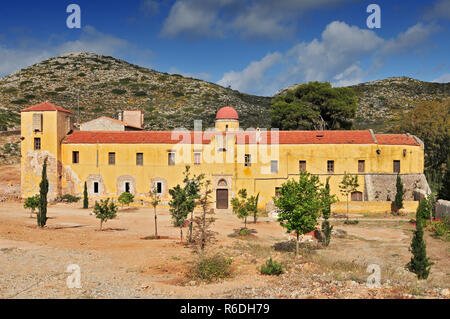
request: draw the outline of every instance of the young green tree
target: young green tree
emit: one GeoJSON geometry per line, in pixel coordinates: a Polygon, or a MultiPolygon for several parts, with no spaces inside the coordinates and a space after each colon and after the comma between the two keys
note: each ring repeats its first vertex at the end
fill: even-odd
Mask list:
{"type": "Polygon", "coordinates": [[[108,220],[113,219],[116,217],[118,209],[114,202],[108,198],[105,200],[100,200],[99,204],[96,200],[93,210],[93,214],[94,214],[96,218],[100,219],[100,231],[102,231],[102,226],[105,221],[105,224],[108,220]]]}
{"type": "Polygon", "coordinates": [[[85,181],[84,185],[83,198],[83,209],[88,209],[89,204],[87,188],[87,184],[85,181]]]}
{"type": "Polygon", "coordinates": [[[353,192],[357,191],[358,186],[359,188],[358,180],[358,176],[356,175],[354,176],[346,172],[344,172],[344,176],[340,184],[339,185],[340,191],[342,195],[346,196],[347,206],[347,214],[346,216],[348,221],[349,215],[349,195],[353,192]]]}
{"type": "Polygon", "coordinates": [[[247,191],[246,189],[242,189],[238,191],[238,196],[232,198],[231,202],[233,213],[237,214],[238,218],[243,219],[244,221],[244,227],[246,230],[247,218],[247,217],[250,213],[247,198],[247,191]]]}
{"type": "Polygon", "coordinates": [[[48,160],[47,156],[44,160],[44,162],[42,170],[42,178],[40,184],[40,189],[39,210],[37,216],[37,222],[38,226],[42,228],[46,225],[47,219],[47,196],[48,192],[49,184],[47,177],[47,158],[48,160]]]}
{"type": "Polygon", "coordinates": [[[190,166],[186,164],[184,175],[184,190],[186,194],[187,201],[186,204],[190,214],[189,235],[188,242],[192,242],[192,234],[194,214],[194,210],[196,205],[196,200],[200,199],[200,190],[204,177],[204,173],[197,176],[195,174],[192,178],[190,175],[190,166]]]}
{"type": "Polygon", "coordinates": [[[321,210],[324,206],[323,199],[323,194],[324,190],[317,176],[312,175],[307,172],[301,172],[300,176],[298,181],[294,180],[289,180],[283,184],[279,190],[278,196],[273,198],[275,206],[278,208],[278,220],[288,233],[295,232],[297,236],[296,247],[296,256],[298,255],[299,237],[304,234],[313,231],[316,227],[321,210]]]}
{"type": "Polygon", "coordinates": [[[426,253],[426,244],[423,237],[424,233],[423,229],[424,229],[427,220],[423,217],[431,214],[429,204],[427,199],[423,199],[419,204],[418,208],[416,212],[416,229],[413,236],[411,244],[410,250],[413,255],[410,261],[406,266],[408,270],[416,274],[419,279],[427,279],[430,271],[431,265],[434,264],[428,260],[426,253]]]}
{"type": "Polygon", "coordinates": [[[157,189],[156,186],[150,191],[151,206],[152,205],[154,209],[155,231],[155,238],[158,238],[157,218],[157,207],[161,201],[161,199],[157,189]]]}
{"type": "Polygon", "coordinates": [[[254,223],[256,224],[257,220],[258,209],[259,193],[255,196],[253,195],[248,198],[247,203],[247,208],[249,212],[249,214],[252,214],[254,219],[254,223]]]}
{"type": "Polygon", "coordinates": [[[189,213],[191,208],[190,204],[188,201],[187,191],[179,185],[176,185],[175,187],[169,190],[169,194],[170,194],[172,198],[169,202],[170,209],[169,210],[171,214],[172,218],[172,222],[175,227],[179,227],[180,231],[180,241],[183,242],[183,228],[186,222],[189,213]]]}
{"type": "Polygon", "coordinates": [[[398,211],[403,208],[404,189],[404,186],[402,182],[399,174],[397,174],[396,187],[396,193],[395,198],[393,204],[393,212],[398,215],[398,211]]]}
{"type": "Polygon", "coordinates": [[[123,192],[118,198],[119,203],[123,206],[125,205],[127,206],[134,201],[134,195],[128,192],[123,192]]]}
{"type": "Polygon", "coordinates": [[[322,193],[322,199],[323,203],[322,214],[324,220],[321,227],[323,235],[322,244],[323,242],[324,246],[328,246],[330,242],[333,226],[331,226],[329,220],[328,220],[331,214],[331,205],[335,202],[336,202],[335,196],[330,194],[330,190],[329,181],[330,177],[328,177],[326,181],[325,187],[322,193]]]}
{"type": "Polygon", "coordinates": [[[212,204],[211,197],[212,190],[210,181],[208,179],[203,186],[203,192],[196,204],[201,207],[201,212],[200,216],[196,216],[193,222],[195,226],[193,229],[192,246],[195,252],[203,256],[207,245],[214,243],[216,240],[215,236],[218,234],[210,229],[216,219],[214,217],[214,210],[210,209],[210,205],[212,204]]]}
{"type": "Polygon", "coordinates": [[[24,203],[24,208],[26,209],[30,209],[30,218],[32,218],[32,215],[39,206],[40,202],[40,198],[39,195],[35,195],[27,198],[26,199],[24,203]]]}

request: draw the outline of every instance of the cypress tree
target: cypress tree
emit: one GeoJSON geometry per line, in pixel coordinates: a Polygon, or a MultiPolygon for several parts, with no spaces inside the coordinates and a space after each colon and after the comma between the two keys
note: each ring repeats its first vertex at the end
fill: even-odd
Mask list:
{"type": "Polygon", "coordinates": [[[420,203],[416,213],[416,228],[411,244],[410,250],[413,255],[410,261],[406,266],[408,270],[416,274],[419,279],[426,279],[428,278],[431,266],[433,263],[429,261],[426,255],[426,244],[423,237],[424,233],[423,229],[426,222],[425,216],[431,213],[425,211],[429,209],[428,201],[425,199],[420,202],[420,203]]]}
{"type": "Polygon", "coordinates": [[[39,208],[39,212],[37,215],[37,223],[39,227],[44,227],[46,224],[47,218],[46,213],[47,215],[47,198],[49,183],[47,177],[47,171],[46,173],[47,165],[47,158],[45,158],[42,170],[42,178],[40,184],[40,193],[39,208]]]}
{"type": "Polygon", "coordinates": [[[322,242],[324,246],[328,246],[330,242],[333,228],[330,224],[329,220],[328,220],[331,214],[331,204],[335,201],[334,196],[330,195],[329,176],[326,181],[326,184],[323,193],[323,198],[324,206],[322,210],[322,215],[324,219],[321,226],[322,231],[323,235],[322,242]]]}
{"type": "Polygon", "coordinates": [[[83,209],[87,209],[89,204],[88,199],[87,184],[85,181],[84,185],[83,200],[83,209]]]}
{"type": "Polygon", "coordinates": [[[395,212],[397,212],[404,207],[403,205],[404,191],[404,187],[400,177],[398,173],[396,183],[396,193],[393,205],[394,211],[395,212]]]}

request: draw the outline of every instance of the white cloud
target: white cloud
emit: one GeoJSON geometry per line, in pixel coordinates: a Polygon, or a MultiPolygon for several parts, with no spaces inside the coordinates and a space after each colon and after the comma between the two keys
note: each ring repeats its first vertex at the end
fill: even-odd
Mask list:
{"type": "Polygon", "coordinates": [[[83,28],[78,40],[64,42],[59,44],[47,45],[41,48],[37,47],[32,48],[28,47],[10,48],[0,45],[0,55],[3,59],[0,59],[0,77],[17,71],[24,67],[34,64],[46,59],[66,53],[84,51],[99,54],[115,56],[120,58],[126,56],[141,61],[144,65],[152,55],[151,51],[147,50],[141,51],[136,47],[127,41],[114,36],[102,33],[89,25],[83,28]]]}
{"type": "Polygon", "coordinates": [[[222,37],[233,31],[246,38],[269,38],[274,39],[293,35],[300,16],[304,13],[314,9],[325,8],[354,0],[347,0],[343,1],[335,0],[280,0],[276,1],[270,0],[252,0],[248,1],[236,0],[177,0],[171,9],[169,15],[165,21],[161,34],[168,37],[172,37],[181,35],[195,38],[200,36],[217,37],[222,37]]]}
{"type": "Polygon", "coordinates": [[[386,42],[380,53],[387,54],[404,52],[416,47],[420,44],[424,43],[428,39],[431,34],[437,30],[437,27],[433,25],[425,25],[422,23],[417,23],[417,24],[409,28],[404,32],[400,33],[397,37],[386,42]]]}
{"type": "Polygon", "coordinates": [[[446,73],[448,74],[444,74],[437,78],[433,80],[432,81],[432,82],[445,83],[449,83],[450,81],[450,73],[446,73]]]}
{"type": "Polygon", "coordinates": [[[281,62],[283,55],[278,52],[270,53],[260,60],[251,62],[245,69],[240,72],[232,71],[225,73],[223,77],[217,83],[225,87],[231,86],[234,89],[241,91],[253,91],[260,92],[264,94],[269,88],[270,83],[266,77],[267,71],[277,64],[281,62]]]}
{"type": "Polygon", "coordinates": [[[141,3],[140,7],[140,11],[147,15],[152,16],[156,15],[159,13],[160,9],[160,3],[156,0],[142,0],[141,3]]]}
{"type": "Polygon", "coordinates": [[[434,5],[426,9],[424,15],[425,19],[431,20],[438,19],[450,19],[450,1],[446,0],[439,0],[434,3],[434,5]]]}
{"type": "Polygon", "coordinates": [[[344,22],[334,21],[327,25],[320,38],[313,39],[312,41],[299,43],[283,54],[277,53],[276,59],[271,59],[271,53],[260,61],[252,62],[242,71],[231,71],[224,74],[218,84],[250,93],[270,95],[280,89],[296,83],[303,83],[311,81],[329,81],[335,86],[346,86],[361,83],[374,67],[380,67],[384,60],[391,55],[414,49],[427,41],[429,37],[436,29],[433,25],[416,24],[392,39],[384,40],[373,31],[349,25],[344,22]],[[368,62],[368,70],[363,70],[362,61],[368,62]],[[277,73],[276,68],[282,69],[277,73]]]}

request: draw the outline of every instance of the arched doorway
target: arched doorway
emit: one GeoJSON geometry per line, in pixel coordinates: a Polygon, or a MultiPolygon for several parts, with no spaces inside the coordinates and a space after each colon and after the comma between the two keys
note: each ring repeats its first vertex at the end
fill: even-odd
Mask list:
{"type": "Polygon", "coordinates": [[[216,194],[216,208],[219,209],[228,209],[228,188],[225,188],[228,186],[226,180],[224,179],[220,179],[217,185],[216,194]]]}

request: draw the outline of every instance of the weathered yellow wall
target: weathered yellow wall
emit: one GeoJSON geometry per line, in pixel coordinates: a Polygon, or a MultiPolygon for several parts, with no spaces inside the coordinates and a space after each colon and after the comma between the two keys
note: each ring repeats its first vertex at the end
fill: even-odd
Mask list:
{"type": "MultiPolygon", "coordinates": [[[[47,111],[43,113],[43,133],[32,132],[32,117],[34,112],[22,112],[22,160],[22,196],[27,197],[38,193],[43,159],[48,155],[50,160],[48,174],[52,196],[68,193],[81,194],[86,180],[92,198],[92,182],[99,179],[103,186],[98,197],[117,196],[123,191],[123,183],[131,178],[135,183],[132,190],[138,198],[145,198],[156,180],[166,182],[162,200],[167,202],[169,198],[168,189],[182,183],[185,165],[191,165],[191,173],[197,175],[203,173],[210,179],[215,190],[220,179],[226,179],[229,192],[229,201],[242,188],[247,188],[249,195],[260,193],[260,207],[264,208],[275,194],[275,189],[290,178],[299,178],[299,160],[305,160],[307,172],[318,175],[322,183],[330,176],[330,190],[341,202],[346,199],[340,194],[338,186],[345,172],[358,175],[359,189],[364,194],[364,177],[366,173],[393,174],[393,160],[401,160],[401,174],[423,173],[423,150],[420,146],[357,144],[272,145],[274,146],[236,144],[235,136],[229,136],[223,143],[219,143],[219,137],[213,137],[209,145],[140,144],[60,144],[70,128],[67,124],[68,113],[47,111]],[[33,151],[33,137],[41,137],[42,151],[33,151]],[[176,165],[168,166],[168,151],[176,152],[176,165]],[[202,151],[202,165],[194,165],[194,151],[202,151]],[[108,152],[116,152],[116,165],[108,165],[108,152]],[[144,166],[136,166],[136,156],[138,152],[144,154],[144,166]],[[278,172],[270,173],[270,160],[278,160],[278,172]],[[334,174],[327,174],[327,160],[334,160],[334,174]],[[72,151],[79,151],[79,164],[72,164],[72,151]],[[244,154],[251,154],[251,167],[244,167],[244,154]],[[365,160],[365,173],[358,172],[358,160],[365,160]],[[218,151],[219,146],[226,148],[226,152],[218,151]]],[[[378,209],[380,204],[371,204],[367,202],[354,202],[356,206],[378,209]]],[[[230,121],[231,127],[238,126],[238,122],[230,121]]],[[[220,126],[227,121],[218,121],[216,125],[220,126]]]]}
{"type": "MultiPolygon", "coordinates": [[[[368,202],[354,201],[349,201],[349,213],[368,213],[366,212],[375,213],[389,213],[393,210],[391,208],[392,202],[386,201],[372,201],[368,202]]],[[[403,201],[404,208],[402,210],[406,212],[416,212],[418,205],[419,201],[403,201]]],[[[339,202],[332,205],[332,212],[341,213],[347,213],[347,202],[339,202]]]]}
{"type": "MultiPolygon", "coordinates": [[[[190,164],[192,174],[198,174],[205,173],[207,178],[213,180],[219,177],[232,177],[229,195],[230,199],[240,188],[246,188],[250,194],[260,193],[260,206],[264,207],[267,202],[271,201],[275,193],[275,187],[279,186],[290,178],[298,178],[299,171],[298,160],[307,160],[307,170],[311,173],[319,175],[321,181],[325,183],[326,178],[331,175],[330,184],[331,192],[337,195],[339,200],[346,200],[339,192],[338,186],[342,179],[344,171],[358,175],[359,186],[358,190],[364,193],[364,174],[358,173],[358,160],[365,160],[366,172],[393,173],[392,160],[400,159],[402,173],[423,173],[422,162],[423,152],[420,147],[407,146],[387,147],[372,145],[282,145],[275,147],[272,155],[269,149],[266,162],[256,162],[258,150],[253,146],[242,146],[234,144],[234,139],[230,139],[227,144],[227,152],[217,152],[216,142],[215,138],[210,145],[200,145],[193,147],[186,145],[181,147],[169,144],[158,145],[154,144],[81,144],[62,144],[62,162],[66,168],[72,170],[80,181],[77,192],[81,194],[84,181],[92,174],[102,175],[106,194],[118,194],[116,187],[118,177],[122,175],[130,175],[136,178],[136,195],[146,195],[152,186],[152,180],[156,177],[167,179],[167,189],[182,183],[184,168],[186,164],[190,164]],[[171,149],[176,152],[176,160],[184,160],[174,166],[168,166],[168,153],[171,149]],[[193,165],[193,156],[194,150],[202,150],[203,160],[201,165],[193,165]],[[270,174],[270,159],[277,159],[279,154],[278,173],[270,174]],[[144,152],[144,166],[136,166],[136,152],[144,152]],[[335,160],[335,174],[327,174],[327,160],[335,160]],[[80,164],[72,164],[72,151],[80,151],[80,164]],[[108,152],[116,152],[116,165],[108,165],[108,152]],[[244,167],[244,154],[252,154],[252,167],[244,167]],[[403,147],[409,151],[407,158],[402,158],[403,147]],[[376,154],[377,146],[383,151],[380,155],[376,154]],[[214,159],[208,162],[207,153],[214,159]],[[227,163],[227,155],[232,163],[227,163]]],[[[169,197],[166,191],[164,199],[169,201],[169,197]]]]}
{"type": "Polygon", "coordinates": [[[21,112],[21,135],[24,139],[21,142],[21,193],[23,198],[28,197],[39,193],[39,184],[41,180],[42,167],[45,157],[48,157],[47,175],[49,182],[49,198],[56,198],[61,192],[59,178],[61,171],[61,142],[70,129],[67,119],[70,115],[68,113],[55,111],[45,111],[41,112],[21,112]],[[42,132],[33,132],[33,114],[43,114],[42,132]],[[34,138],[41,138],[41,151],[34,151],[34,138]]]}

